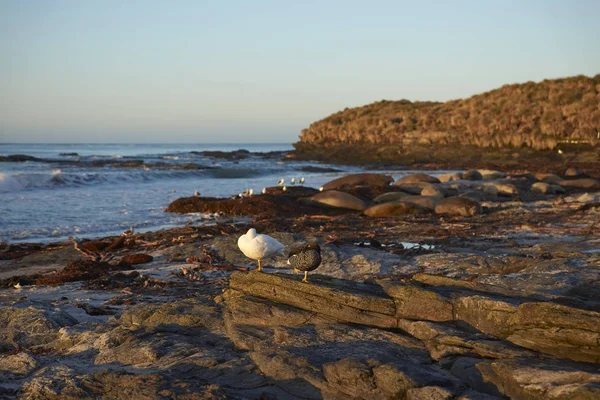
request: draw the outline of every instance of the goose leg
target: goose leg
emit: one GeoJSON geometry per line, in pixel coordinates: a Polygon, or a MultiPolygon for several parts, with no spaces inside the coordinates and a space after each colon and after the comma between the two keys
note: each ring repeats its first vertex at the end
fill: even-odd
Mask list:
{"type": "Polygon", "coordinates": [[[305,271],[304,274],[304,279],[303,277],[302,282],[308,282],[307,279],[307,275],[308,271],[305,271]]]}
{"type": "Polygon", "coordinates": [[[256,270],[261,271],[262,271],[261,261],[259,258],[258,263],[258,269],[256,270]]]}

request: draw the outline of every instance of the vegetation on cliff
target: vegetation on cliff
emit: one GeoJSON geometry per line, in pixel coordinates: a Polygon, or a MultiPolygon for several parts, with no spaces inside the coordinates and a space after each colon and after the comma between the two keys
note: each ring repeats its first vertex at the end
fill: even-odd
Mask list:
{"type": "Polygon", "coordinates": [[[529,147],[539,150],[553,149],[561,143],[586,143],[593,146],[599,143],[600,119],[600,74],[593,77],[578,76],[535,83],[513,84],[465,99],[443,102],[412,102],[407,100],[391,101],[384,100],[360,107],[344,109],[312,124],[300,134],[301,144],[327,146],[366,144],[373,145],[409,145],[413,144],[428,145],[472,145],[491,148],[512,148],[529,147]]]}

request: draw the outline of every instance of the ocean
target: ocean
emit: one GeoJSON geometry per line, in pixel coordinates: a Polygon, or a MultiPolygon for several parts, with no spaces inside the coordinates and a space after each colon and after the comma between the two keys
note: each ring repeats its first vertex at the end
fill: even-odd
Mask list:
{"type": "Polygon", "coordinates": [[[131,226],[137,231],[145,231],[182,225],[199,219],[199,215],[180,215],[163,212],[170,202],[180,197],[192,196],[197,189],[203,196],[226,197],[251,188],[258,194],[263,187],[274,186],[280,178],[305,177],[307,186],[318,187],[328,181],[346,173],[361,171],[358,167],[339,166],[297,161],[280,161],[279,155],[265,157],[253,153],[292,150],[292,144],[0,144],[0,156],[19,154],[40,158],[45,161],[0,162],[0,241],[13,242],[47,242],[65,240],[69,237],[89,238],[120,234],[131,226]],[[233,160],[201,153],[208,151],[233,151],[240,149],[251,151],[244,158],[233,160]],[[301,169],[308,166],[331,167],[341,172],[306,172],[301,169]],[[138,159],[150,167],[119,167],[120,163],[139,163],[138,159]],[[185,166],[196,165],[191,170],[185,166]]]}

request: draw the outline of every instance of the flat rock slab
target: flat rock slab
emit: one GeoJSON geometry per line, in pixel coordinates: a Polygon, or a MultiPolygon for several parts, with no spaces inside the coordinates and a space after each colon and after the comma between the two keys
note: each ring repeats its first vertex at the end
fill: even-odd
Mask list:
{"type": "Polygon", "coordinates": [[[503,294],[482,292],[474,285],[459,286],[459,281],[445,279],[441,283],[420,273],[416,278],[431,285],[407,284],[388,281],[379,281],[380,286],[328,278],[314,279],[309,283],[300,282],[299,278],[254,272],[254,273],[232,273],[230,287],[250,295],[324,315],[337,321],[361,324],[383,328],[400,328],[406,320],[415,320],[453,323],[466,329],[491,335],[529,349],[558,357],[569,358],[576,361],[600,362],[600,313],[532,298],[509,296],[507,291],[503,294]]]}

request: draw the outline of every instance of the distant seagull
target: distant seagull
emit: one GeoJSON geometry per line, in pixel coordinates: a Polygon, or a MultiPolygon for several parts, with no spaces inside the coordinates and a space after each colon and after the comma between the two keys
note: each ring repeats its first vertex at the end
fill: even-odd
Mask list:
{"type": "Polygon", "coordinates": [[[303,185],[305,181],[305,178],[303,177],[301,177],[298,182],[300,185],[303,185]]]}
{"type": "Polygon", "coordinates": [[[292,177],[290,181],[291,186],[292,185],[295,185],[295,177],[292,177]]]}
{"type": "Polygon", "coordinates": [[[282,190],[285,191],[287,191],[287,187],[285,186],[283,186],[282,190]]]}
{"type": "Polygon", "coordinates": [[[17,284],[13,285],[14,288],[18,290],[20,290],[22,287],[19,282],[17,284]]]}
{"type": "Polygon", "coordinates": [[[560,149],[558,149],[558,154],[563,154],[563,151],[560,149]]]}
{"type": "Polygon", "coordinates": [[[266,187],[262,189],[261,194],[263,194],[263,195],[267,193],[267,188],[266,187]]]}
{"type": "Polygon", "coordinates": [[[238,199],[239,197],[240,199],[244,197],[244,193],[240,192],[238,195],[238,199]]]}
{"type": "Polygon", "coordinates": [[[319,189],[319,190],[321,193],[324,189],[322,185],[319,189]]]}
{"type": "Polygon", "coordinates": [[[195,190],[194,195],[195,197],[199,197],[200,196],[200,192],[197,190],[195,190]]]}
{"type": "Polygon", "coordinates": [[[277,185],[283,185],[285,183],[285,179],[283,178],[281,178],[277,183],[277,185]]]}
{"type": "Polygon", "coordinates": [[[172,192],[175,193],[176,193],[176,189],[173,189],[172,192]]]}
{"type": "Polygon", "coordinates": [[[252,188],[248,190],[248,194],[247,194],[249,197],[253,196],[254,192],[252,188]]]}

